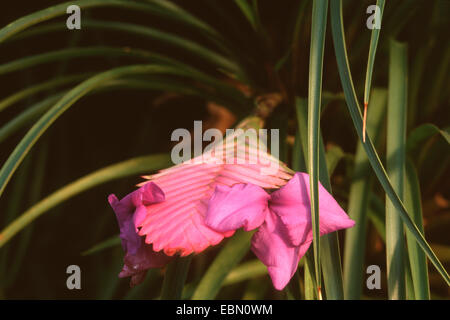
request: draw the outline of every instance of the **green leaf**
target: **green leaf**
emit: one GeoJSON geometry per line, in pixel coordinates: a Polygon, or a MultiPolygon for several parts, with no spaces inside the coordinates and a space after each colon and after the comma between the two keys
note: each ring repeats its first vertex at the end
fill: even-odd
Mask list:
{"type": "Polygon", "coordinates": [[[51,96],[31,106],[16,117],[8,122],[2,127],[0,129],[0,144],[4,141],[9,137],[22,128],[41,115],[47,110],[59,99],[63,96],[63,93],[59,93],[51,96]]]}
{"type": "MultiPolygon", "coordinates": [[[[377,210],[376,208],[370,207],[368,209],[367,215],[373,225],[384,243],[386,238],[385,217],[385,211],[383,207],[383,211],[377,210]]],[[[371,198],[372,200],[373,198],[373,193],[371,198]]]]}
{"type": "MultiPolygon", "coordinates": [[[[31,184],[29,187],[29,203],[33,204],[37,202],[41,195],[44,181],[45,171],[48,154],[49,145],[48,141],[44,140],[41,146],[35,153],[36,157],[32,158],[34,161],[33,176],[31,184]]],[[[25,257],[26,257],[27,251],[32,240],[34,225],[27,226],[17,240],[18,244],[14,250],[14,255],[12,259],[8,260],[10,267],[7,279],[7,286],[14,284],[21,271],[21,266],[25,257]]]]}
{"type": "MultiPolygon", "coordinates": [[[[345,45],[342,11],[342,3],[339,1],[332,1],[330,9],[331,17],[332,34],[339,73],[347,104],[354,126],[359,137],[362,141],[362,118],[358,102],[354,88],[345,45]]],[[[444,279],[450,286],[450,279],[444,267],[436,256],[420,231],[411,219],[404,205],[395,191],[389,179],[371,140],[368,136],[364,147],[369,159],[371,165],[380,183],[388,196],[401,216],[405,225],[415,238],[430,260],[444,279]]]]}
{"type": "Polygon", "coordinates": [[[190,264],[192,259],[192,255],[187,257],[176,257],[168,266],[164,278],[161,294],[161,300],[177,300],[181,299],[184,285],[189,269],[190,264]]]}
{"type": "Polygon", "coordinates": [[[237,283],[253,278],[265,275],[267,275],[267,268],[259,259],[255,259],[250,261],[243,263],[235,268],[228,274],[223,283],[224,286],[233,284],[237,283]]]}
{"type": "Polygon", "coordinates": [[[83,96],[115,79],[126,76],[148,74],[182,74],[188,76],[189,72],[180,69],[175,67],[156,65],[134,65],[130,66],[116,68],[99,74],[83,82],[71,90],[66,94],[51,108],[40,118],[19,143],[4,164],[0,171],[0,197],[12,175],[31,148],[51,124],[64,112],[83,96]]]}
{"type": "Polygon", "coordinates": [[[139,25],[119,22],[95,21],[89,21],[87,26],[94,28],[105,29],[112,31],[123,31],[134,34],[144,36],[164,42],[192,53],[194,55],[205,61],[207,61],[217,68],[220,68],[232,73],[241,74],[241,68],[228,58],[192,41],[177,35],[161,31],[157,29],[139,25]]]}
{"type": "Polygon", "coordinates": [[[439,134],[443,138],[444,138],[447,143],[450,144],[450,135],[448,131],[448,128],[444,130],[439,129],[438,127],[434,125],[429,123],[425,123],[411,131],[408,137],[407,142],[406,148],[408,153],[416,154],[416,153],[423,143],[434,135],[439,134]]]}
{"type": "Polygon", "coordinates": [[[82,256],[86,256],[91,255],[112,247],[119,246],[121,242],[120,237],[116,235],[104,240],[81,253],[82,256]]]}
{"type": "Polygon", "coordinates": [[[82,74],[68,75],[37,84],[26,88],[13,94],[10,96],[0,101],[0,112],[12,105],[31,96],[47,90],[52,89],[69,84],[76,83],[89,77],[93,75],[93,73],[84,73],[82,74]]]}
{"type": "MultiPolygon", "coordinates": [[[[381,28],[374,28],[371,33],[371,39],[370,43],[368,59],[367,66],[365,82],[364,103],[369,103],[369,96],[371,89],[371,85],[374,65],[376,52],[381,28]]],[[[377,5],[380,11],[380,17],[379,15],[380,21],[382,18],[385,4],[385,0],[377,0],[377,5]]]]}
{"type": "Polygon", "coordinates": [[[239,8],[249,22],[255,31],[256,29],[257,31],[257,24],[255,14],[252,7],[251,6],[247,0],[234,0],[235,3],[239,8]]]}
{"type": "MultiPolygon", "coordinates": [[[[403,197],[404,187],[405,157],[406,131],[407,87],[407,79],[408,75],[407,64],[407,45],[391,40],[390,45],[389,80],[387,117],[387,149],[386,153],[387,163],[386,168],[394,190],[399,196],[401,201],[403,197]]],[[[403,223],[401,217],[389,198],[386,198],[386,255],[387,261],[388,295],[389,299],[406,299],[405,282],[405,254],[406,248],[405,243],[403,223]]]]}
{"type": "MultiPolygon", "coordinates": [[[[322,236],[320,240],[322,248],[321,253],[322,265],[324,277],[325,288],[327,299],[343,299],[343,293],[342,276],[338,237],[336,232],[330,234],[322,236]]],[[[308,126],[306,121],[308,112],[307,104],[305,99],[296,98],[296,108],[300,139],[302,141],[303,151],[307,160],[308,158],[309,151],[307,147],[308,126]]],[[[332,193],[329,177],[333,172],[327,168],[325,149],[320,135],[319,144],[319,179],[322,185],[331,193],[332,193]]],[[[305,256],[306,261],[305,266],[305,290],[305,295],[306,299],[314,299],[317,295],[316,291],[313,293],[309,292],[313,273],[310,248],[305,256]]]]}
{"type": "MultiPolygon", "coordinates": [[[[137,10],[144,12],[160,13],[162,12],[167,16],[172,17],[176,17],[182,21],[207,32],[211,34],[218,35],[212,29],[202,22],[174,5],[166,4],[161,1],[152,1],[153,4],[160,4],[156,6],[152,5],[120,0],[81,0],[76,3],[82,9],[101,6],[107,6],[120,7],[137,10]]],[[[245,78],[241,73],[241,69],[233,61],[194,42],[178,36],[147,27],[133,26],[126,24],[124,26],[147,35],[175,46],[180,47],[197,55],[204,59],[213,63],[218,67],[239,75],[245,78]]],[[[67,7],[73,3],[67,2],[30,14],[15,21],[0,30],[0,43],[12,36],[38,23],[66,14],[67,7]]],[[[119,22],[109,23],[109,29],[119,28],[123,28],[124,24],[119,22]]],[[[107,25],[107,22],[102,23],[107,25]]]]}
{"type": "Polygon", "coordinates": [[[308,153],[309,157],[308,164],[308,172],[310,176],[311,218],[313,233],[313,244],[316,280],[320,299],[321,281],[320,256],[320,242],[318,192],[319,170],[319,146],[320,124],[322,81],[323,61],[327,16],[328,0],[318,0],[313,2],[310,57],[309,78],[308,101],[308,153]]]}
{"type": "Polygon", "coordinates": [[[148,156],[139,157],[115,164],[96,171],[81,178],[56,191],[28,209],[10,224],[0,232],[0,248],[12,238],[16,234],[44,213],[80,193],[99,185],[113,180],[146,172],[161,169],[171,165],[170,156],[166,154],[156,154],[148,156]]]}
{"type": "MultiPolygon", "coordinates": [[[[428,276],[428,268],[425,254],[418,245],[413,236],[408,230],[406,234],[408,250],[409,262],[412,278],[415,299],[424,300],[430,300],[430,292],[428,276]]],[[[407,159],[406,164],[406,168],[404,194],[404,201],[406,207],[412,215],[411,217],[422,233],[424,232],[421,199],[420,186],[415,168],[411,160],[407,159]]]]}
{"type": "Polygon", "coordinates": [[[147,51],[125,47],[121,48],[101,47],[86,47],[84,48],[73,48],[58,50],[23,58],[0,65],[0,74],[5,74],[46,63],[62,60],[85,57],[93,57],[97,56],[102,57],[113,57],[126,56],[144,59],[148,61],[153,56],[147,51]]]}
{"type": "MultiPolygon", "coordinates": [[[[147,4],[121,0],[78,0],[77,5],[82,9],[106,6],[151,13],[161,15],[179,21],[197,28],[213,36],[219,36],[216,31],[204,22],[200,20],[171,2],[158,0],[147,0],[147,4]]],[[[28,28],[37,24],[66,14],[67,7],[73,4],[72,2],[68,2],[50,7],[33,13],[19,19],[9,24],[0,30],[0,42],[4,41],[8,38],[28,28]]]]}
{"type": "Polygon", "coordinates": [[[196,17],[170,1],[164,0],[145,0],[148,4],[152,6],[154,12],[158,14],[174,20],[183,22],[187,25],[190,25],[219,40],[223,38],[218,32],[205,22],[201,20],[196,17]]]}
{"type": "Polygon", "coordinates": [[[240,230],[229,240],[219,253],[210,266],[204,275],[196,289],[192,297],[192,300],[205,300],[214,299],[222,286],[227,276],[242,259],[246,255],[250,248],[250,240],[253,233],[240,230]]]}
{"type": "MultiPolygon", "coordinates": [[[[344,254],[344,281],[345,299],[355,300],[361,298],[363,283],[367,223],[370,195],[373,180],[371,168],[362,144],[358,142],[354,165],[352,181],[350,189],[347,212],[350,218],[356,222],[355,226],[346,231],[344,254]]],[[[386,110],[387,98],[387,90],[375,88],[372,93],[372,98],[370,101],[370,106],[372,114],[367,123],[367,134],[374,137],[374,144],[379,140],[383,126],[383,122],[386,110]]],[[[384,216],[382,222],[384,231],[384,216]]]]}
{"type": "MultiPolygon", "coordinates": [[[[20,169],[12,186],[12,196],[9,201],[5,211],[2,217],[2,224],[8,224],[15,218],[22,208],[21,207],[22,203],[21,199],[23,195],[26,190],[28,181],[27,177],[29,176],[32,162],[31,156],[23,165],[20,169]]],[[[11,246],[9,243],[0,253],[0,288],[4,289],[7,288],[10,283],[9,280],[9,275],[11,271],[9,261],[10,261],[9,257],[11,246]]]]}
{"type": "Polygon", "coordinates": [[[317,298],[317,285],[315,281],[314,263],[314,259],[311,248],[306,253],[304,257],[305,257],[304,271],[305,293],[305,300],[316,300],[317,298]]]}
{"type": "Polygon", "coordinates": [[[326,155],[326,165],[328,169],[329,175],[330,177],[332,172],[333,172],[340,161],[340,160],[344,158],[345,154],[345,153],[342,149],[342,148],[336,145],[331,145],[331,146],[327,148],[326,155]]]}

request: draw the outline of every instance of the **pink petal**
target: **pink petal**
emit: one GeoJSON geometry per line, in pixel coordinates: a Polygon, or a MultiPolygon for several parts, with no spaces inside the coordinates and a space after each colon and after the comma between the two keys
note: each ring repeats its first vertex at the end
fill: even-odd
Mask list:
{"type": "MultiPolygon", "coordinates": [[[[286,226],[290,241],[294,245],[298,245],[305,242],[311,241],[313,237],[312,234],[310,208],[310,197],[309,174],[299,172],[283,187],[272,193],[271,200],[269,205],[270,209],[276,212],[286,226]]],[[[319,212],[320,234],[322,235],[342,229],[353,227],[355,223],[348,216],[326,189],[319,183],[319,212]]]]}
{"type": "Polygon", "coordinates": [[[260,187],[250,184],[236,184],[231,187],[218,185],[209,201],[205,219],[205,224],[216,231],[225,232],[238,229],[244,227],[245,231],[253,230],[261,225],[264,221],[270,196],[260,187]]]}
{"type": "Polygon", "coordinates": [[[276,290],[281,290],[287,285],[297,269],[299,260],[306,252],[311,242],[304,243],[300,246],[293,246],[286,233],[286,229],[280,218],[270,210],[267,214],[265,222],[254,235],[252,239],[252,250],[259,259],[266,265],[273,284],[276,290]]]}
{"type": "Polygon", "coordinates": [[[140,229],[139,234],[146,236],[146,243],[152,244],[155,251],[163,250],[168,255],[172,255],[178,252],[184,256],[196,252],[200,252],[213,243],[218,243],[226,236],[209,228],[204,225],[204,218],[207,208],[200,202],[209,200],[213,192],[213,182],[220,169],[220,165],[213,165],[204,163],[194,164],[186,163],[165,170],[155,175],[156,179],[151,180],[159,185],[165,194],[165,202],[147,206],[147,214],[136,226],[140,229]]]}
{"type": "Polygon", "coordinates": [[[133,203],[136,207],[140,205],[149,205],[155,203],[163,202],[165,200],[165,196],[163,192],[159,186],[154,183],[148,183],[143,186],[135,193],[133,193],[132,199],[133,203]]]}
{"type": "MultiPolygon", "coordinates": [[[[229,187],[242,183],[253,183],[257,186],[250,187],[278,188],[286,183],[287,173],[281,171],[273,176],[261,174],[258,164],[249,165],[245,164],[216,164],[212,161],[207,163],[195,163],[191,160],[190,162],[175,166],[164,170],[156,175],[147,177],[161,188],[165,196],[165,201],[163,202],[146,206],[146,212],[140,210],[136,217],[136,226],[139,230],[139,235],[146,236],[145,240],[147,244],[152,244],[155,251],[163,250],[168,256],[179,252],[182,256],[203,251],[208,246],[218,244],[223,238],[233,235],[232,230],[217,225],[218,229],[212,228],[205,223],[207,208],[203,203],[208,203],[213,194],[216,187],[229,187]]],[[[259,220],[249,220],[247,228],[255,228],[263,222],[264,216],[259,214],[263,211],[258,209],[255,217],[259,217],[259,220]]],[[[268,196],[262,188],[256,192],[265,197],[264,206],[267,207],[267,200],[268,196]]]]}

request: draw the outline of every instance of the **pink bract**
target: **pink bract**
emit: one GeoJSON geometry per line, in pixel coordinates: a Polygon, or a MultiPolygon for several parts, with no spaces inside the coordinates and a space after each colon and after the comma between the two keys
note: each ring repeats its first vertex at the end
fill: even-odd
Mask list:
{"type": "MultiPolygon", "coordinates": [[[[313,239],[311,223],[309,176],[305,173],[297,173],[286,185],[275,191],[270,195],[259,186],[237,184],[230,187],[217,187],[209,203],[205,221],[208,226],[221,232],[231,232],[242,227],[246,230],[251,230],[259,227],[252,239],[252,251],[267,267],[275,289],[281,290],[286,286],[297,269],[298,263],[309,247],[313,239]]],[[[319,205],[320,235],[325,234],[354,226],[354,221],[350,219],[344,211],[324,187],[319,185],[319,205]]]]}

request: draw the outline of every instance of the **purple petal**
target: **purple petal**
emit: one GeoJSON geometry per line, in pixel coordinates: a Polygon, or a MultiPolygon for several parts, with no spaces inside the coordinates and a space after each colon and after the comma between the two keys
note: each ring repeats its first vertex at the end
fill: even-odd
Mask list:
{"type": "Polygon", "coordinates": [[[162,252],[154,252],[152,246],[144,243],[144,239],[141,237],[141,245],[138,250],[135,254],[126,253],[124,260],[124,265],[122,270],[119,274],[119,278],[131,277],[130,286],[133,287],[143,281],[145,277],[147,270],[151,268],[160,268],[164,267],[168,263],[169,263],[172,257],[167,256],[162,252]]]}
{"type": "MultiPolygon", "coordinates": [[[[269,205],[270,209],[276,212],[286,226],[290,241],[294,245],[298,245],[312,240],[312,234],[310,208],[310,197],[309,174],[297,172],[294,176],[285,186],[272,193],[271,200],[269,205]]],[[[322,235],[342,229],[353,227],[355,223],[348,216],[328,191],[319,183],[319,206],[320,234],[322,235]]]]}
{"type": "Polygon", "coordinates": [[[295,246],[290,242],[286,232],[286,229],[280,218],[273,212],[270,209],[266,217],[265,222],[254,235],[252,239],[252,250],[259,259],[266,265],[273,284],[276,290],[281,290],[287,285],[297,269],[299,260],[307,250],[311,242],[304,243],[300,246],[295,246]]]}
{"type": "Polygon", "coordinates": [[[123,199],[119,201],[117,197],[113,194],[108,197],[108,200],[116,215],[118,222],[120,231],[119,235],[121,239],[123,249],[126,253],[135,254],[141,244],[140,238],[137,234],[134,226],[133,217],[134,212],[135,208],[132,203],[131,198],[132,194],[127,195],[123,199]]]}
{"type": "Polygon", "coordinates": [[[231,187],[225,186],[217,186],[209,202],[205,218],[205,224],[211,228],[219,232],[225,232],[238,229],[242,227],[247,231],[252,230],[260,226],[264,221],[266,215],[268,202],[270,197],[262,188],[252,184],[236,184],[231,187]]]}
{"type": "Polygon", "coordinates": [[[138,235],[136,225],[136,221],[145,217],[147,211],[146,205],[157,202],[164,201],[164,194],[155,183],[149,183],[129,194],[119,201],[117,197],[113,194],[108,197],[108,201],[115,212],[118,222],[120,230],[120,236],[125,253],[123,270],[118,277],[125,277],[132,276],[131,284],[135,285],[141,281],[145,275],[147,269],[162,267],[169,261],[169,257],[161,253],[154,252],[152,246],[145,244],[144,238],[138,235]]]}

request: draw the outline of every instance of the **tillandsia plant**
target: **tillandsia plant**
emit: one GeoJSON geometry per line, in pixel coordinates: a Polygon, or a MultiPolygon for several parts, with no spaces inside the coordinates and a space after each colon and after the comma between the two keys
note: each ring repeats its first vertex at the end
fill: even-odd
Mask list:
{"type": "Polygon", "coordinates": [[[58,298],[62,297],[140,299],[418,299],[447,298],[450,281],[447,271],[450,200],[447,196],[450,149],[448,92],[450,51],[446,45],[450,25],[447,0],[363,0],[287,0],[280,3],[268,0],[79,0],[74,3],[49,0],[27,2],[27,7],[12,3],[0,18],[0,298],[58,298]],[[61,286],[60,272],[69,274],[66,284],[61,286]],[[113,219],[106,197],[117,216],[113,219]]]}
{"type": "MultiPolygon", "coordinates": [[[[211,245],[216,245],[239,228],[249,231],[259,228],[252,238],[252,250],[267,267],[275,288],[281,290],[287,285],[297,269],[299,261],[311,244],[312,238],[309,187],[309,178],[307,173],[294,173],[282,163],[265,152],[260,141],[248,141],[240,136],[247,134],[241,129],[259,122],[258,118],[245,120],[238,127],[241,131],[226,137],[225,142],[217,141],[212,149],[200,156],[148,177],[149,181],[119,201],[115,195],[109,196],[109,201],[115,212],[120,226],[120,235],[125,253],[124,266],[120,276],[125,277],[131,276],[131,286],[143,281],[147,269],[161,267],[168,263],[170,257],[178,252],[182,257],[201,252],[211,245]]],[[[354,222],[350,219],[324,187],[320,186],[321,235],[354,226],[354,222]]]]}

